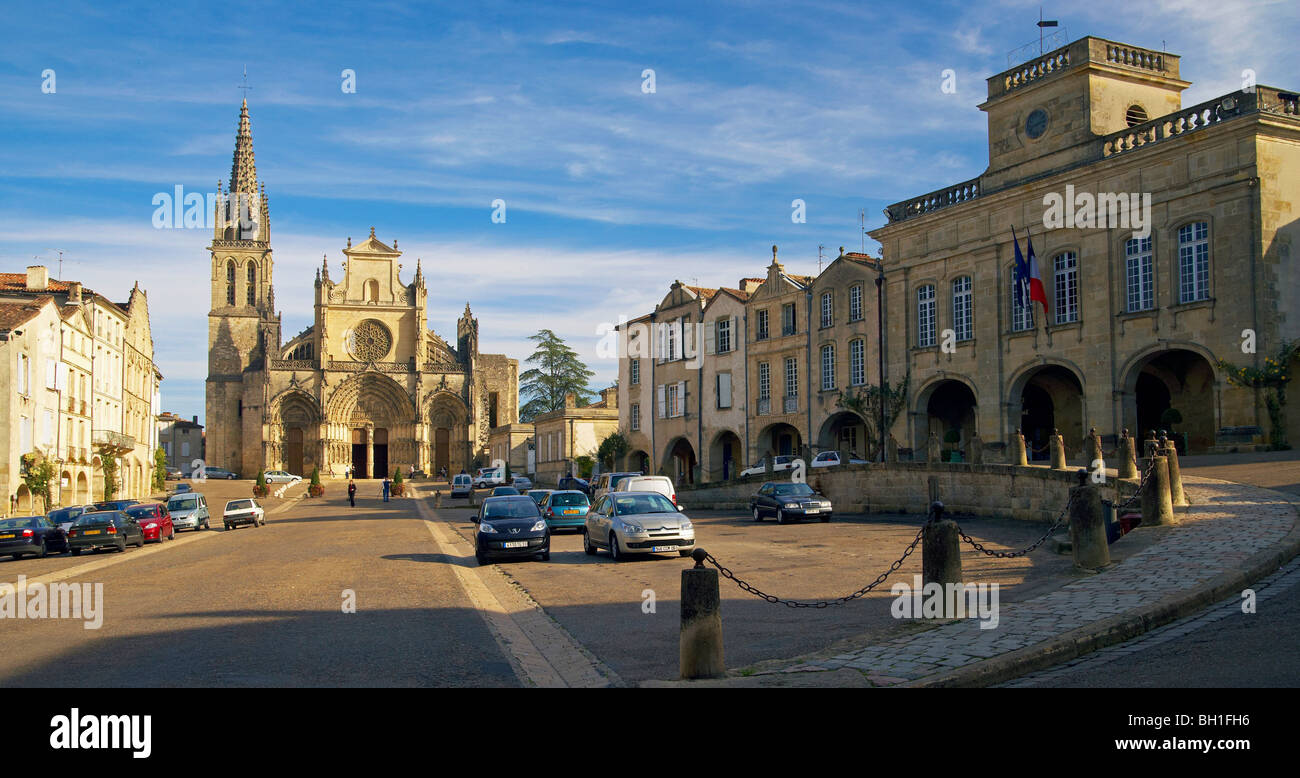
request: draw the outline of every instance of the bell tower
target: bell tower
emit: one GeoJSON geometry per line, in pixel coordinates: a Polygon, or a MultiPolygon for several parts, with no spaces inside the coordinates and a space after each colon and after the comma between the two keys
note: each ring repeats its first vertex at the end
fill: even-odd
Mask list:
{"type": "Polygon", "coordinates": [[[246,472],[244,453],[249,453],[253,468],[260,467],[261,386],[266,359],[279,358],[280,320],[274,311],[273,272],[268,199],[257,178],[247,99],[241,106],[228,189],[224,192],[219,181],[212,242],[209,247],[211,262],[211,302],[209,316],[209,372],[206,385],[207,463],[246,472]]]}

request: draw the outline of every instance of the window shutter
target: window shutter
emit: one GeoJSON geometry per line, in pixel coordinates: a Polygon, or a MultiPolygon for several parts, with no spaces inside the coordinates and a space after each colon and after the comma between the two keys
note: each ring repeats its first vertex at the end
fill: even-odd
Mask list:
{"type": "Polygon", "coordinates": [[[678,411],[677,416],[681,416],[685,415],[686,404],[685,400],[686,396],[686,383],[684,380],[677,383],[677,393],[678,411]]]}
{"type": "Polygon", "coordinates": [[[731,351],[735,351],[738,349],[741,335],[738,329],[738,317],[733,315],[730,319],[730,335],[731,339],[730,346],[731,351]]]}
{"type": "Polygon", "coordinates": [[[666,418],[666,385],[659,385],[657,388],[658,412],[658,418],[666,418]]]}
{"type": "Polygon", "coordinates": [[[704,349],[706,355],[711,355],[715,353],[716,349],[716,323],[712,324],[701,324],[705,331],[705,338],[704,349]]]}
{"type": "Polygon", "coordinates": [[[718,403],[720,408],[731,408],[732,402],[731,373],[721,373],[717,375],[718,385],[718,403]]]}

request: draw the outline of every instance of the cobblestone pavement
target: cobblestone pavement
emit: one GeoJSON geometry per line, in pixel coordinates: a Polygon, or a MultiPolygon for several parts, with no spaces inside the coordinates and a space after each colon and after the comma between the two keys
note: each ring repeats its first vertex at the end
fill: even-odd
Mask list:
{"type": "MultiPolygon", "coordinates": [[[[1224,620],[1242,616],[1243,598],[1235,593],[1201,613],[1166,625],[1125,643],[1105,648],[1046,670],[1030,674],[1001,685],[1005,687],[1032,687],[1055,686],[1066,684],[1081,673],[1102,669],[1114,662],[1127,660],[1131,655],[1153,648],[1167,645],[1206,627],[1223,624],[1224,620]]],[[[1284,593],[1294,598],[1293,588],[1300,584],[1300,558],[1296,558],[1271,575],[1251,585],[1256,594],[1256,608],[1262,611],[1264,603],[1284,593]]],[[[1264,661],[1271,662],[1277,661],[1275,655],[1264,661]]]]}
{"type": "Polygon", "coordinates": [[[949,622],[919,634],[895,639],[826,658],[797,660],[783,667],[765,667],[743,675],[818,672],[850,668],[863,672],[877,686],[894,686],[957,668],[1058,637],[1064,633],[1155,602],[1238,567],[1244,560],[1280,541],[1295,526],[1296,510],[1276,494],[1246,485],[1185,476],[1184,484],[1194,504],[1180,516],[1181,524],[1175,528],[1154,530],[1168,533],[1161,540],[1101,574],[1090,576],[1032,600],[1000,606],[998,627],[984,630],[976,619],[949,622]]]}

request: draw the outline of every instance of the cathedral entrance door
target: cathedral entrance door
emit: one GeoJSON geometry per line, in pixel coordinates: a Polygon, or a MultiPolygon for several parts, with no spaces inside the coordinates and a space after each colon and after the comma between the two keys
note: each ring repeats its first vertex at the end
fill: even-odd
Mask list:
{"type": "Polygon", "coordinates": [[[303,431],[300,427],[287,430],[285,452],[285,467],[290,473],[302,476],[304,475],[303,450],[303,431]]]}
{"type": "Polygon", "coordinates": [[[451,473],[449,454],[449,446],[450,430],[444,427],[442,428],[437,428],[435,432],[435,460],[433,468],[435,473],[440,473],[445,467],[450,477],[451,473]]]}
{"type": "Polygon", "coordinates": [[[374,471],[372,477],[382,479],[390,476],[388,465],[388,434],[386,429],[374,429],[373,447],[374,455],[374,471]]]}
{"type": "Polygon", "coordinates": [[[365,478],[369,477],[367,457],[366,429],[352,429],[352,453],[351,457],[352,471],[352,478],[365,478]]]}

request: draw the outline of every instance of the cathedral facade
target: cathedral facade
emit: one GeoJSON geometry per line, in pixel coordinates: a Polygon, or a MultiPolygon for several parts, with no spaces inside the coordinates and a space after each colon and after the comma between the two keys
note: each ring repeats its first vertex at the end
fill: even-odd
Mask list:
{"type": "Polygon", "coordinates": [[[400,251],[375,237],[373,226],[367,239],[354,247],[349,237],[338,281],[332,278],[327,256],[315,276],[314,324],[284,342],[280,314],[275,311],[268,200],[257,176],[246,100],[241,110],[228,193],[219,191],[211,253],[211,307],[209,315],[209,372],[206,384],[207,465],[226,467],[249,479],[262,469],[281,469],[307,477],[316,466],[324,476],[384,477],[397,468],[454,473],[487,463],[489,429],[518,421],[518,360],[478,351],[479,326],[467,302],[452,344],[428,328],[427,291],[419,259],[409,282],[401,279],[400,251]]]}

